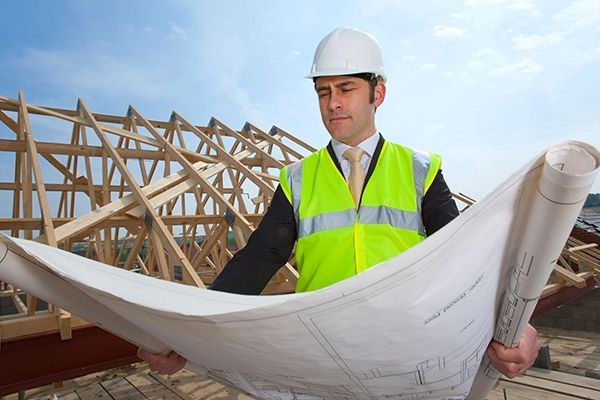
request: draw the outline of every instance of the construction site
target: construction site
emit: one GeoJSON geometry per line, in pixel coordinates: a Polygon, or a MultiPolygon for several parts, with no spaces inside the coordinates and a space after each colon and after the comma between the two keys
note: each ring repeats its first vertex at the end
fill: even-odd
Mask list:
{"type": "MultiPolygon", "coordinates": [[[[28,103],[22,90],[16,99],[0,96],[0,203],[0,230],[7,235],[53,246],[111,266],[160,279],[207,288],[259,224],[279,183],[278,170],[312,153],[317,149],[276,125],[265,131],[249,122],[241,127],[232,127],[215,117],[201,125],[174,111],[163,120],[149,119],[132,105],[120,115],[107,115],[90,110],[83,98],[69,110],[28,103]]],[[[151,372],[136,356],[137,347],[71,313],[8,282],[0,281],[0,397],[9,399],[240,399],[248,396],[221,383],[183,370],[170,378],[151,372]]],[[[533,323],[538,329],[543,350],[535,368],[514,380],[503,379],[487,399],[600,399],[600,237],[595,213],[587,210],[585,227],[582,220],[575,227],[536,306],[533,323]]],[[[293,255],[267,285],[262,295],[293,293],[298,275],[293,255]]],[[[453,194],[462,212],[476,201],[463,193],[453,194]]]]}

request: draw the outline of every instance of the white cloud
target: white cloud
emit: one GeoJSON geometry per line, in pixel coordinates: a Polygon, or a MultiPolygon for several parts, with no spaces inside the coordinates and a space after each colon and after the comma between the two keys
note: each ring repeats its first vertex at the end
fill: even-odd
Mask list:
{"type": "Polygon", "coordinates": [[[525,10],[529,11],[536,8],[533,0],[465,0],[464,4],[467,6],[475,6],[482,5],[486,6],[493,5],[502,5],[506,6],[506,8],[520,11],[525,10]]]}
{"type": "Polygon", "coordinates": [[[416,56],[413,54],[410,54],[402,56],[402,59],[408,61],[412,61],[416,59],[416,56]]]}
{"type": "Polygon", "coordinates": [[[482,59],[497,59],[502,58],[502,55],[498,50],[486,47],[480,49],[475,53],[475,57],[482,59]]]}
{"type": "Polygon", "coordinates": [[[470,60],[466,63],[467,68],[472,69],[481,69],[485,67],[485,63],[480,60],[474,59],[470,60]]]}
{"type": "Polygon", "coordinates": [[[189,36],[187,30],[175,24],[171,24],[170,27],[171,31],[174,35],[175,36],[180,38],[184,40],[189,40],[189,36]]]}
{"type": "Polygon", "coordinates": [[[467,61],[466,66],[471,69],[475,69],[490,68],[497,66],[505,62],[505,58],[503,54],[497,50],[490,48],[485,47],[480,49],[467,61]]]}
{"type": "Polygon", "coordinates": [[[461,38],[465,36],[466,30],[458,27],[446,25],[438,25],[434,27],[434,36],[443,38],[448,39],[461,38]]]}
{"type": "Polygon", "coordinates": [[[507,76],[514,77],[531,77],[542,73],[544,69],[543,65],[539,64],[528,58],[523,58],[515,63],[501,65],[494,69],[492,72],[497,75],[507,76]]]}
{"type": "Polygon", "coordinates": [[[484,5],[488,5],[501,4],[506,2],[506,0],[465,0],[465,5],[469,6],[484,5]]]}
{"type": "Polygon", "coordinates": [[[437,64],[433,63],[425,63],[422,67],[423,70],[428,71],[432,71],[437,69],[437,64]]]}
{"type": "Polygon", "coordinates": [[[507,3],[507,8],[511,10],[520,11],[527,11],[532,13],[533,14],[537,15],[539,13],[538,12],[534,3],[533,0],[512,0],[507,3]]]}
{"type": "Polygon", "coordinates": [[[507,10],[511,11],[522,12],[526,12],[530,13],[534,17],[539,15],[539,11],[537,9],[533,0],[465,0],[465,6],[501,6],[507,10]]]}
{"type": "Polygon", "coordinates": [[[580,28],[596,27],[597,29],[600,25],[600,2],[596,0],[578,0],[556,14],[555,17],[558,21],[563,22],[575,27],[580,28]]]}
{"type": "Polygon", "coordinates": [[[554,32],[547,35],[539,35],[535,34],[531,35],[520,35],[512,38],[513,48],[517,50],[530,50],[535,49],[539,47],[547,47],[554,46],[561,43],[564,38],[564,33],[560,32],[554,32]]]}

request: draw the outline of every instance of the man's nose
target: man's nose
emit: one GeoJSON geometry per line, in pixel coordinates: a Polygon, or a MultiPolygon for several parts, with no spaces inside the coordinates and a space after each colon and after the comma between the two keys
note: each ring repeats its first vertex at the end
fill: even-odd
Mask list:
{"type": "Polygon", "coordinates": [[[342,108],[342,104],[340,96],[334,92],[333,91],[330,95],[329,102],[329,109],[332,110],[338,110],[342,108]]]}

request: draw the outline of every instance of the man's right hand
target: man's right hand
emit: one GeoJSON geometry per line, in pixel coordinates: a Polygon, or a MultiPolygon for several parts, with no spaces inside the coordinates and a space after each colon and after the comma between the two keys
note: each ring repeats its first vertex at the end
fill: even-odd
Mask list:
{"type": "Polygon", "coordinates": [[[138,347],[137,356],[148,363],[149,367],[153,372],[157,372],[161,374],[172,374],[178,371],[184,367],[187,361],[186,359],[177,353],[172,351],[166,356],[151,353],[141,348],[138,347]]]}

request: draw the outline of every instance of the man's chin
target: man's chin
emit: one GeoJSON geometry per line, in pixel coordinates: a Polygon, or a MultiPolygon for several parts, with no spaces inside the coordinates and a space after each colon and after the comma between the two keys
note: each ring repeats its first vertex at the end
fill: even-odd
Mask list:
{"type": "Polygon", "coordinates": [[[340,142],[345,143],[349,139],[346,136],[342,135],[331,135],[332,138],[340,142]]]}
{"type": "Polygon", "coordinates": [[[341,142],[345,142],[345,140],[347,140],[349,135],[348,134],[347,132],[344,132],[338,129],[328,129],[328,131],[331,137],[341,142]]]}

